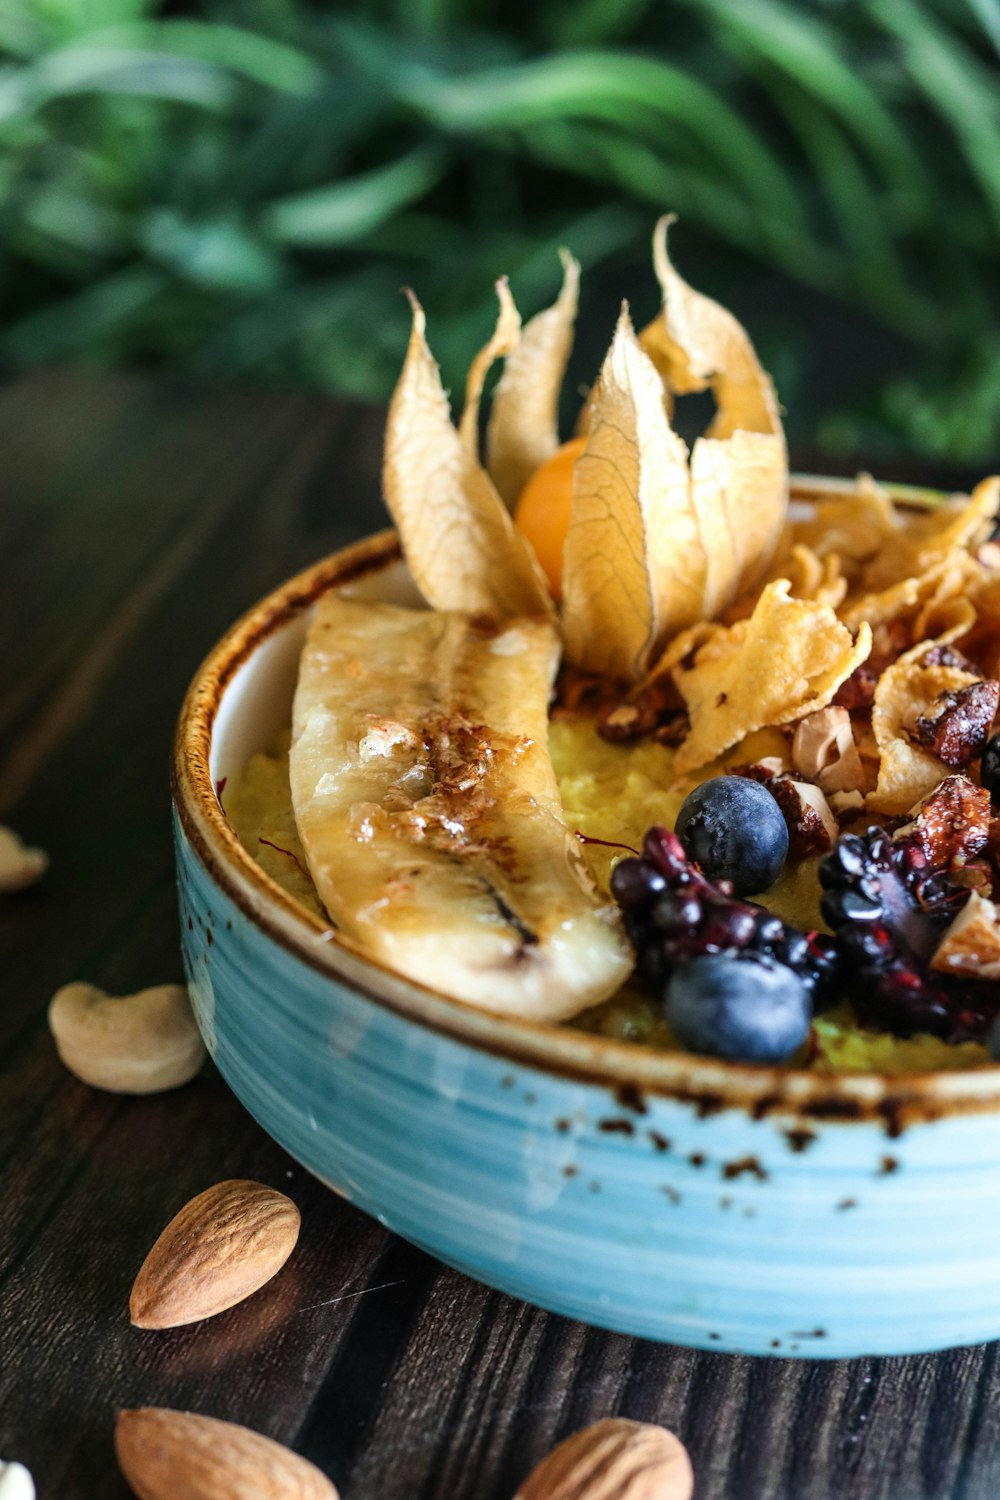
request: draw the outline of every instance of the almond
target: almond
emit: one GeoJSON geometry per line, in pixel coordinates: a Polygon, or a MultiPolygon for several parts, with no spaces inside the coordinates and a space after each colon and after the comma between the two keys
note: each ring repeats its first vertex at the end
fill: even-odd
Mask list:
{"type": "Polygon", "coordinates": [[[694,1484],[693,1470],[686,1449],[675,1435],[659,1426],[612,1417],[592,1425],[566,1439],[537,1466],[519,1490],[514,1500],[690,1500],[694,1484]]]}
{"type": "Polygon", "coordinates": [[[209,1188],[190,1201],[166,1226],[149,1252],[135,1280],[130,1299],[130,1316],[134,1327],[157,1329],[179,1326],[208,1318],[238,1303],[258,1290],[280,1270],[296,1244],[302,1218],[291,1199],[265,1185],[249,1180],[227,1180],[209,1188]]]}
{"type": "Polygon", "coordinates": [[[206,1051],[196,1024],[186,986],[171,984],[148,988],[128,997],[112,997],[89,983],[76,982],[63,986],[52,999],[47,1016],[59,1056],[67,1068],[84,1083],[116,1093],[151,1094],[178,1087],[190,1081],[201,1068],[206,1051]]]}
{"type": "Polygon", "coordinates": [[[139,1500],[339,1500],[335,1487],[316,1467],[278,1443],[241,1426],[213,1418],[159,1408],[120,1411],[116,1425],[115,1444],[120,1469],[139,1500]]]}

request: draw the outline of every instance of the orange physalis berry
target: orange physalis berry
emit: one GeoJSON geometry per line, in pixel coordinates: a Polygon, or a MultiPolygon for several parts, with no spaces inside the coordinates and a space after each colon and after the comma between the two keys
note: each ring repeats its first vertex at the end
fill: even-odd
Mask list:
{"type": "Polygon", "coordinates": [[[556,600],[561,598],[563,547],[571,516],[574,466],[586,445],[586,437],[578,437],[564,444],[531,476],[518,499],[514,513],[515,524],[532,545],[556,600]]]}

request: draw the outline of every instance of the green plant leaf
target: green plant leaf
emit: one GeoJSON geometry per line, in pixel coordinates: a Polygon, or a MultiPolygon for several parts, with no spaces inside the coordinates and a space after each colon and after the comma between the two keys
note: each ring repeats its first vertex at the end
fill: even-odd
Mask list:
{"type": "Polygon", "coordinates": [[[422,197],[439,181],[446,166],[446,154],[438,147],[418,147],[400,160],[320,189],[286,198],[270,204],[261,215],[263,228],[269,237],[280,243],[302,247],[328,247],[350,243],[385,222],[393,213],[422,197]]]}
{"type": "Polygon", "coordinates": [[[1000,230],[1000,93],[996,79],[959,39],[934,22],[929,13],[910,0],[866,0],[866,9],[897,40],[905,67],[931,106],[948,122],[963,150],[969,169],[978,181],[994,225],[1000,230]]]}

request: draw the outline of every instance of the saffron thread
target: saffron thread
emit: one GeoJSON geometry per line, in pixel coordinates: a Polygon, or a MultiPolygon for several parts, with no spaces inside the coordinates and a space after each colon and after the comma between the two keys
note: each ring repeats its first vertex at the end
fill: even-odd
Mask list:
{"type": "Polygon", "coordinates": [[[285,849],[269,840],[260,836],[259,843],[263,844],[290,859],[294,862],[301,873],[305,876],[306,872],[298,858],[293,851],[285,849]]]}
{"type": "Polygon", "coordinates": [[[626,850],[633,855],[638,856],[639,851],[624,843],[602,839],[597,837],[587,835],[576,829],[575,836],[581,843],[597,845],[604,847],[626,850]]]}

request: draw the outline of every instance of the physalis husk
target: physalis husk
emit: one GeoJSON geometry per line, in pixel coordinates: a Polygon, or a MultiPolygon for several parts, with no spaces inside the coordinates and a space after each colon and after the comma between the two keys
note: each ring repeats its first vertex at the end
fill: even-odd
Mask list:
{"type": "Polygon", "coordinates": [[[563,286],[555,303],[528,321],[518,341],[506,356],[504,370],[493,394],[487,430],[488,470],[497,490],[511,510],[532,474],[555,453],[559,445],[558,420],[559,396],[572,343],[577,308],[580,271],[579,263],[565,249],[561,254],[564,270],[563,286]]]}
{"type": "Polygon", "coordinates": [[[390,405],[386,433],[383,475],[385,499],[397,525],[413,578],[432,608],[490,614],[500,617],[551,612],[553,605],[546,583],[528,542],[521,536],[478,457],[477,427],[479,396],[491,360],[516,346],[521,322],[504,281],[497,284],[500,312],[496,331],[471,368],[461,429],[455,429],[437,366],[426,343],[424,310],[412,295],[413,326],[405,364],[390,405]]]}
{"type": "Polygon", "coordinates": [[[564,551],[564,632],[568,658],[582,669],[634,681],[642,677],[665,644],[688,625],[711,618],[760,581],[781,537],[787,510],[787,456],[776,399],[744,330],[727,310],[690,288],[671,266],[666,249],[667,219],[662,219],[654,236],[654,261],[663,296],[663,311],[636,340],[626,319],[620,320],[613,344],[586,409],[587,446],[576,464],[572,514],[564,551]],[[718,405],[714,420],[690,452],[669,424],[673,395],[710,388],[718,405]]]}
{"type": "MultiPolygon", "coordinates": [[[[654,237],[654,259],[663,294],[663,312],[638,340],[624,310],[582,423],[586,443],[573,468],[572,508],[562,555],[563,633],[568,660],[586,671],[637,683],[669,641],[686,627],[717,615],[762,579],[781,535],[787,507],[787,458],[775,395],[746,334],[731,313],[687,286],[669,263],[664,219],[654,237]],[[672,394],[710,388],[717,402],[717,416],[690,451],[671,426],[672,394]]],[[[553,602],[529,545],[513,527],[506,507],[558,446],[557,405],[576,314],[579,267],[565,254],[563,287],[556,302],[523,329],[504,281],[497,285],[502,307],[496,331],[470,369],[464,414],[457,434],[424,333],[424,314],[414,299],[414,323],[407,360],[390,408],[385,457],[385,492],[417,584],[432,607],[508,614],[550,611],[553,602]],[[489,475],[478,462],[478,404],[489,365],[501,355],[506,361],[488,425],[489,475]]]]}

